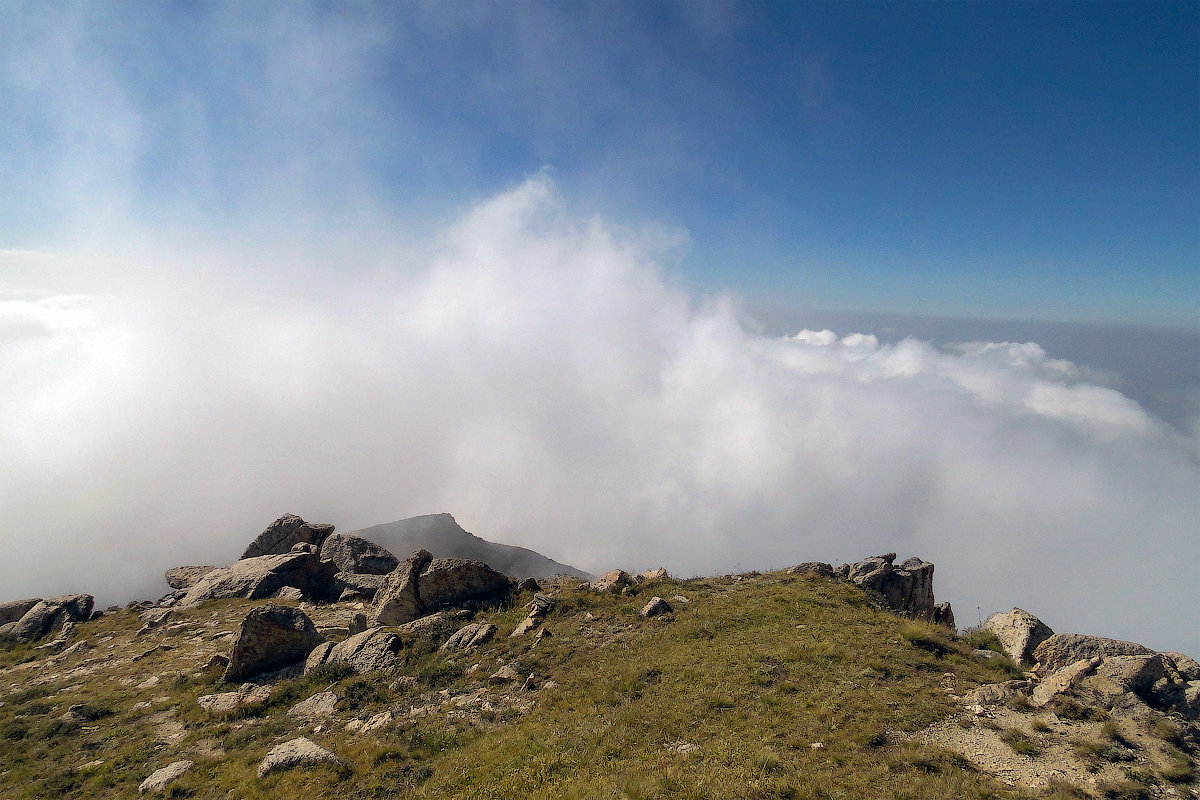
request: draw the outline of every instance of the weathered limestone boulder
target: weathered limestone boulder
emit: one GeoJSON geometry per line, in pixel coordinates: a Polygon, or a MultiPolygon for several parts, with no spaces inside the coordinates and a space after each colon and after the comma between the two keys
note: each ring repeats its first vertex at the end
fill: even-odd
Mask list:
{"type": "Polygon", "coordinates": [[[417,652],[431,652],[436,650],[473,616],[470,611],[462,610],[445,610],[428,615],[396,627],[395,631],[401,639],[404,648],[417,652]]]}
{"type": "Polygon", "coordinates": [[[1162,654],[1168,658],[1172,666],[1177,672],[1183,681],[1200,681],[1200,664],[1194,659],[1181,653],[1171,652],[1162,654]]]}
{"type": "Polygon", "coordinates": [[[188,565],[168,569],[165,574],[166,581],[171,588],[177,590],[185,590],[190,588],[212,571],[219,568],[211,565],[188,565]]]}
{"type": "Polygon", "coordinates": [[[236,636],[225,673],[225,681],[238,681],[262,673],[273,671],[303,661],[316,646],[324,642],[311,620],[300,609],[274,605],[266,605],[251,610],[243,621],[236,636]]]}
{"type": "Polygon", "coordinates": [[[464,651],[484,644],[492,639],[497,631],[497,627],[489,623],[480,622],[466,624],[456,632],[439,648],[444,651],[464,651]]]}
{"type": "Polygon", "coordinates": [[[1034,650],[1044,641],[1054,634],[1052,629],[1035,616],[1022,609],[1014,607],[1011,611],[993,614],[986,620],[983,627],[996,635],[1006,653],[1015,663],[1032,666],[1034,650]]]}
{"type": "Polygon", "coordinates": [[[161,793],[167,789],[168,785],[181,777],[194,766],[194,762],[189,760],[183,760],[174,762],[155,771],[140,784],[138,791],[142,793],[148,792],[161,793]]]}
{"type": "Polygon", "coordinates": [[[982,685],[973,690],[964,697],[964,702],[968,705],[995,705],[1005,703],[1011,699],[1021,696],[1028,695],[1032,688],[1031,682],[1024,680],[1012,680],[999,683],[982,685]]]}
{"type": "Polygon", "coordinates": [[[655,596],[639,611],[640,615],[646,618],[656,617],[665,614],[670,613],[674,610],[669,603],[662,598],[655,596]]]}
{"type": "Polygon", "coordinates": [[[294,545],[301,543],[311,544],[320,549],[326,538],[334,531],[334,525],[330,524],[307,523],[301,518],[292,514],[285,514],[270,525],[246,548],[241,557],[245,559],[271,555],[285,554],[291,551],[294,545]]]}
{"type": "Polygon", "coordinates": [[[605,573],[593,581],[590,585],[593,590],[602,592],[609,591],[615,588],[619,588],[633,584],[633,580],[629,574],[623,570],[619,569],[615,569],[605,573]]]}
{"type": "Polygon", "coordinates": [[[1048,675],[1063,667],[1078,661],[1098,657],[1121,656],[1154,655],[1154,651],[1137,643],[1081,634],[1053,634],[1040,643],[1033,651],[1033,659],[1037,664],[1037,673],[1044,675],[1048,675]]]}
{"type": "Polygon", "coordinates": [[[1099,666],[1102,659],[1098,657],[1082,659],[1059,668],[1036,686],[1030,699],[1031,705],[1038,708],[1045,706],[1057,696],[1071,691],[1074,687],[1078,685],[1099,666]]]}
{"type": "Polygon", "coordinates": [[[260,686],[247,683],[240,686],[238,690],[234,691],[201,696],[197,698],[198,705],[206,712],[216,715],[229,713],[241,707],[248,707],[261,706],[269,701],[272,687],[264,685],[260,686]]]}
{"type": "Polygon", "coordinates": [[[341,763],[341,761],[335,754],[304,737],[300,737],[277,745],[272,749],[259,765],[257,772],[259,778],[265,777],[271,773],[324,762],[341,763]]]}
{"type": "Polygon", "coordinates": [[[814,574],[829,578],[835,577],[836,572],[830,564],[823,562],[805,562],[791,566],[784,570],[785,574],[793,575],[800,574],[814,574]]]}
{"type": "Polygon", "coordinates": [[[376,596],[376,623],[382,625],[401,625],[444,608],[459,607],[479,608],[500,604],[509,598],[516,587],[512,579],[481,562],[461,559],[434,559],[426,550],[418,550],[386,577],[376,596]]]}
{"type": "Polygon", "coordinates": [[[1184,696],[1185,710],[1185,715],[1194,720],[1200,720],[1200,680],[1196,681],[1190,681],[1186,686],[1184,696]]]}
{"type": "Polygon", "coordinates": [[[31,599],[12,601],[0,603],[0,625],[3,625],[19,621],[26,613],[43,600],[40,597],[31,599]]]}
{"type": "Polygon", "coordinates": [[[846,578],[878,598],[886,607],[906,616],[952,626],[953,616],[949,604],[935,604],[933,589],[934,564],[915,557],[909,558],[898,566],[894,565],[896,553],[889,553],[842,566],[839,571],[846,578]]]}
{"type": "Polygon", "coordinates": [[[318,554],[306,552],[290,552],[282,554],[247,558],[236,562],[229,567],[212,571],[191,587],[180,602],[181,607],[190,607],[206,600],[236,597],[251,599],[268,598],[284,586],[291,586],[300,590],[305,598],[316,601],[331,601],[337,599],[337,589],[334,577],[337,573],[336,564],[321,560],[318,554]]]}
{"type": "Polygon", "coordinates": [[[352,667],[356,673],[361,674],[394,666],[398,660],[397,654],[404,644],[400,637],[379,627],[373,627],[361,633],[351,636],[344,641],[327,648],[322,644],[319,649],[314,649],[305,661],[304,672],[309,672],[323,664],[344,663],[352,667]]]}
{"type": "Polygon", "coordinates": [[[339,698],[334,692],[326,691],[312,696],[290,708],[287,713],[289,716],[311,720],[327,718],[333,715],[339,698]]]}
{"type": "Polygon", "coordinates": [[[334,561],[342,572],[375,575],[385,575],[393,571],[399,564],[399,559],[389,551],[377,544],[357,536],[336,534],[327,537],[321,547],[321,559],[334,561]]]}
{"type": "Polygon", "coordinates": [[[54,631],[60,631],[66,623],[86,622],[93,611],[94,599],[90,594],[75,594],[37,601],[15,622],[9,623],[0,628],[0,636],[25,643],[35,641],[54,631]]]}
{"type": "Polygon", "coordinates": [[[639,574],[636,578],[637,582],[640,583],[657,580],[664,580],[669,578],[669,573],[665,567],[660,567],[655,569],[647,570],[639,574]]]}

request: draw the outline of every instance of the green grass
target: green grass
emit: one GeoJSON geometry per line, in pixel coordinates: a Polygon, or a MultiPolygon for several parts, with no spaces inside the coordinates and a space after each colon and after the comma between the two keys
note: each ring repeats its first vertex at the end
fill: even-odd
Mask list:
{"type": "MultiPolygon", "coordinates": [[[[976,772],[960,755],[907,742],[904,737],[956,711],[942,675],[952,672],[958,691],[998,679],[995,666],[971,658],[977,643],[933,626],[877,611],[852,587],[818,577],[771,574],[661,582],[604,595],[578,587],[561,589],[545,622],[552,635],[534,646],[532,637],[506,636],[525,614],[519,605],[475,616],[498,625],[500,633],[490,644],[470,653],[444,654],[415,638],[398,672],[354,676],[335,666],[277,684],[267,704],[222,718],[200,711],[196,697],[237,688],[222,683],[220,671],[198,669],[212,651],[228,649],[229,639],[212,639],[217,630],[234,628],[254,602],[220,601],[173,617],[193,627],[179,637],[133,639],[138,617],[126,611],[80,627],[81,637],[111,642],[44,669],[0,674],[0,797],[10,800],[65,796],[136,796],[138,784],[155,769],[183,757],[197,765],[170,790],[175,796],[262,798],[333,796],[343,800],[362,798],[782,798],[1024,798],[1023,794],[976,772]],[[296,770],[257,779],[256,766],[273,745],[297,735],[306,735],[338,753],[344,765],[296,770]],[[340,697],[335,720],[323,722],[320,732],[285,713],[297,702],[328,688],[340,697]],[[529,692],[487,683],[490,673],[508,662],[556,687],[529,692]],[[669,619],[642,619],[637,611],[651,595],[688,597],[669,619]],[[399,721],[364,736],[344,730],[351,718],[365,719],[385,709],[396,709],[399,721]],[[81,723],[57,719],[69,706],[80,703],[109,715],[81,723]],[[157,714],[172,711],[179,735],[164,741],[157,714]],[[175,648],[129,662],[162,640],[175,648]],[[162,679],[156,687],[139,691],[137,684],[153,673],[162,679]],[[415,685],[391,689],[399,674],[417,677],[415,685]],[[28,685],[31,675],[63,673],[41,685],[28,685]],[[223,748],[224,756],[195,755],[223,748]]],[[[0,648],[0,665],[13,669],[35,656],[28,648],[0,648]]]]}

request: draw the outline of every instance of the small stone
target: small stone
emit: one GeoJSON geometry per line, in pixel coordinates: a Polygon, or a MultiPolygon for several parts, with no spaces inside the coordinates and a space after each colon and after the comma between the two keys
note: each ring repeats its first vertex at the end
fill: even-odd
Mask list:
{"type": "Polygon", "coordinates": [[[674,609],[663,598],[655,596],[640,611],[641,616],[649,618],[672,612],[674,609]]]}
{"type": "Polygon", "coordinates": [[[259,765],[257,772],[259,779],[274,772],[288,770],[301,766],[326,762],[341,763],[340,759],[330,751],[303,737],[300,737],[275,746],[259,765]]]}
{"type": "Polygon", "coordinates": [[[826,748],[823,742],[814,742],[809,746],[813,750],[821,750],[826,748]]]}
{"type": "Polygon", "coordinates": [[[183,760],[174,762],[157,770],[144,780],[139,787],[139,793],[151,792],[158,793],[163,792],[169,784],[181,777],[194,766],[194,762],[189,760],[183,760]]]}
{"type": "Polygon", "coordinates": [[[502,667],[496,672],[489,677],[489,681],[494,684],[512,683],[521,680],[521,675],[512,663],[502,667]]]}

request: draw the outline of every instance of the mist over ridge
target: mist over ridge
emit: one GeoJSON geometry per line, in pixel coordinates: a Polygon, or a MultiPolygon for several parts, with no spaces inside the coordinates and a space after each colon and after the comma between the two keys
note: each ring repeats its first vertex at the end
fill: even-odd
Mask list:
{"type": "Polygon", "coordinates": [[[1134,639],[1157,649],[1200,652],[1188,611],[1199,601],[1193,571],[1200,558],[1197,440],[1034,342],[977,342],[956,348],[815,326],[780,336],[755,333],[736,297],[691,297],[662,268],[679,238],[573,216],[541,174],[474,206],[412,253],[376,255],[405,269],[317,269],[298,264],[296,282],[246,272],[236,253],[162,243],[133,267],[117,258],[101,265],[9,251],[2,257],[29,280],[3,285],[0,312],[0,504],[6,511],[4,598],[87,590],[114,602],[147,589],[169,565],[229,561],[265,524],[287,510],[347,530],[444,509],[482,538],[525,547],[591,571],[664,565],[679,576],[776,567],[803,560],[843,561],[892,550],[937,562],[938,597],[953,602],[963,625],[981,613],[1022,605],[1056,628],[1134,639]],[[63,289],[92,283],[106,269],[105,292],[63,289]]]}

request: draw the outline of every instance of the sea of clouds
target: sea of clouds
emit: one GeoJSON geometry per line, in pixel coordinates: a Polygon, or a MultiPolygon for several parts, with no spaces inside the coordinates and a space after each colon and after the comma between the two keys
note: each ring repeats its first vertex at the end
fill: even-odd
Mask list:
{"type": "Polygon", "coordinates": [[[779,567],[805,560],[843,561],[892,550],[936,562],[938,600],[952,600],[961,626],[1019,604],[1058,630],[1097,633],[1200,654],[1191,612],[1200,600],[1200,453],[1196,439],[1149,416],[1138,404],[1034,343],[977,342],[942,348],[913,339],[883,344],[868,331],[800,330],[787,337],[764,336],[733,297],[691,297],[664,268],[679,240],[661,231],[632,231],[569,213],[546,176],[536,176],[467,210],[420,245],[364,270],[314,256],[300,269],[249,270],[237,248],[161,246],[86,263],[42,253],[0,252],[0,510],[0,600],[84,590],[112,603],[162,591],[161,571],[182,563],[227,563],[267,524],[286,511],[347,530],[418,514],[451,511],[465,528],[490,539],[525,546],[591,571],[664,565],[680,576],[779,567]]]}

